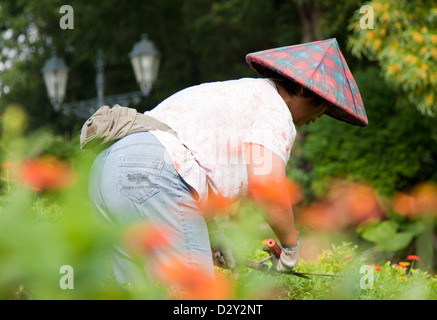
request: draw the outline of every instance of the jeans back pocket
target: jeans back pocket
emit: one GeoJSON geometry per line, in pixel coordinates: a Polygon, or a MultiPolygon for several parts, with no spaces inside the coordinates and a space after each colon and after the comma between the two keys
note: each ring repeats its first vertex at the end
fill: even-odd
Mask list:
{"type": "Polygon", "coordinates": [[[139,204],[143,203],[154,195],[159,192],[159,182],[164,160],[154,158],[137,156],[121,156],[119,160],[119,185],[120,191],[123,195],[139,204]]]}

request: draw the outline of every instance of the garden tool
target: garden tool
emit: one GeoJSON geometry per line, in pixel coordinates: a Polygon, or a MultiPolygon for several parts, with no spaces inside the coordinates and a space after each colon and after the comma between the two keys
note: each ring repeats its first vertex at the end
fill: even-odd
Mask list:
{"type": "Polygon", "coordinates": [[[325,274],[317,273],[297,272],[292,270],[282,271],[278,271],[274,268],[270,268],[266,265],[264,263],[269,260],[273,257],[279,258],[281,254],[282,249],[276,242],[275,240],[270,238],[264,241],[266,245],[263,250],[270,254],[268,257],[262,259],[258,262],[249,261],[248,266],[257,270],[268,272],[275,274],[275,273],[284,274],[288,274],[293,275],[304,278],[309,279],[308,275],[309,276],[316,276],[337,277],[342,277],[341,275],[325,274]]]}
{"type": "MultiPolygon", "coordinates": [[[[273,274],[288,274],[296,276],[303,278],[310,279],[309,275],[310,276],[315,276],[338,277],[343,277],[339,275],[315,273],[297,272],[292,270],[284,271],[278,271],[274,268],[270,268],[267,264],[263,264],[272,258],[272,256],[279,258],[282,250],[279,246],[274,239],[268,239],[265,241],[266,247],[262,249],[270,254],[269,256],[262,259],[258,262],[247,260],[245,262],[245,266],[259,271],[266,272],[273,274]]],[[[228,268],[223,257],[219,251],[212,251],[214,265],[223,268],[228,269],[228,268]]],[[[236,280],[238,277],[238,270],[233,272],[233,276],[236,280]]]]}

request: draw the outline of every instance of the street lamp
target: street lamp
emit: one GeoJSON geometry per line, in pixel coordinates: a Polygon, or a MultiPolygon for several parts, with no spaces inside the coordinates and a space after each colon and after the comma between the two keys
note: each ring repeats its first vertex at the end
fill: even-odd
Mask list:
{"type": "Polygon", "coordinates": [[[42,69],[41,70],[43,74],[49,98],[56,111],[58,111],[64,99],[65,95],[69,69],[68,68],[63,60],[57,57],[55,52],[53,52],[52,57],[46,61],[42,69]]]}
{"type": "Polygon", "coordinates": [[[148,96],[153,85],[157,77],[160,60],[160,54],[151,41],[147,39],[147,34],[143,34],[141,41],[137,42],[128,56],[131,60],[136,79],[142,91],[114,95],[105,97],[103,93],[104,91],[104,66],[103,53],[100,49],[97,54],[96,63],[97,72],[96,77],[97,98],[79,101],[63,104],[65,94],[68,75],[68,69],[63,60],[59,58],[55,54],[47,61],[41,70],[43,74],[45,83],[51,103],[56,111],[62,110],[65,114],[73,113],[82,118],[86,118],[100,107],[105,104],[109,105],[118,104],[127,106],[132,103],[139,103],[142,97],[148,96]]]}
{"type": "Polygon", "coordinates": [[[147,34],[142,34],[142,40],[135,44],[132,51],[129,54],[135,75],[137,81],[141,89],[144,93],[148,93],[156,79],[158,71],[160,60],[160,55],[153,43],[149,40],[147,34]]]}

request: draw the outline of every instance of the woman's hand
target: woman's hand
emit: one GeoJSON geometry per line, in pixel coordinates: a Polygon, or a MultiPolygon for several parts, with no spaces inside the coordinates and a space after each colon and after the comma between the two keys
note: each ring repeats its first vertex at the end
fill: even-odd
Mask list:
{"type": "Polygon", "coordinates": [[[224,261],[219,261],[224,264],[229,268],[234,269],[236,266],[236,262],[234,256],[234,248],[232,243],[230,239],[224,235],[223,230],[219,229],[215,223],[213,219],[207,222],[209,234],[210,246],[213,251],[220,256],[223,257],[224,261]]]}
{"type": "Polygon", "coordinates": [[[273,255],[271,259],[272,263],[276,270],[280,272],[283,271],[287,271],[291,270],[297,265],[299,260],[299,256],[298,247],[291,249],[284,248],[280,243],[279,245],[282,250],[279,258],[277,258],[273,255]]]}

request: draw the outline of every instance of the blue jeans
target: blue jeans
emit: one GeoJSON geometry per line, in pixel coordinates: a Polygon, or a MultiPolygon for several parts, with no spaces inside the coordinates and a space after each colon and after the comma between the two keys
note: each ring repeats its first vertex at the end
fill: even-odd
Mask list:
{"type": "MultiPolygon", "coordinates": [[[[141,132],[128,135],[100,153],[95,160],[90,172],[89,183],[89,195],[94,214],[103,223],[122,227],[145,222],[153,226],[165,226],[170,232],[171,245],[162,252],[152,255],[155,260],[148,263],[167,263],[170,256],[175,255],[184,257],[184,261],[192,268],[200,268],[213,277],[214,271],[207,227],[197,202],[193,196],[193,190],[175,170],[169,154],[159,141],[150,132],[141,132]]],[[[122,284],[129,282],[133,285],[140,285],[148,283],[144,276],[144,266],[136,262],[125,248],[121,244],[116,246],[110,258],[116,281],[122,284]]]]}

